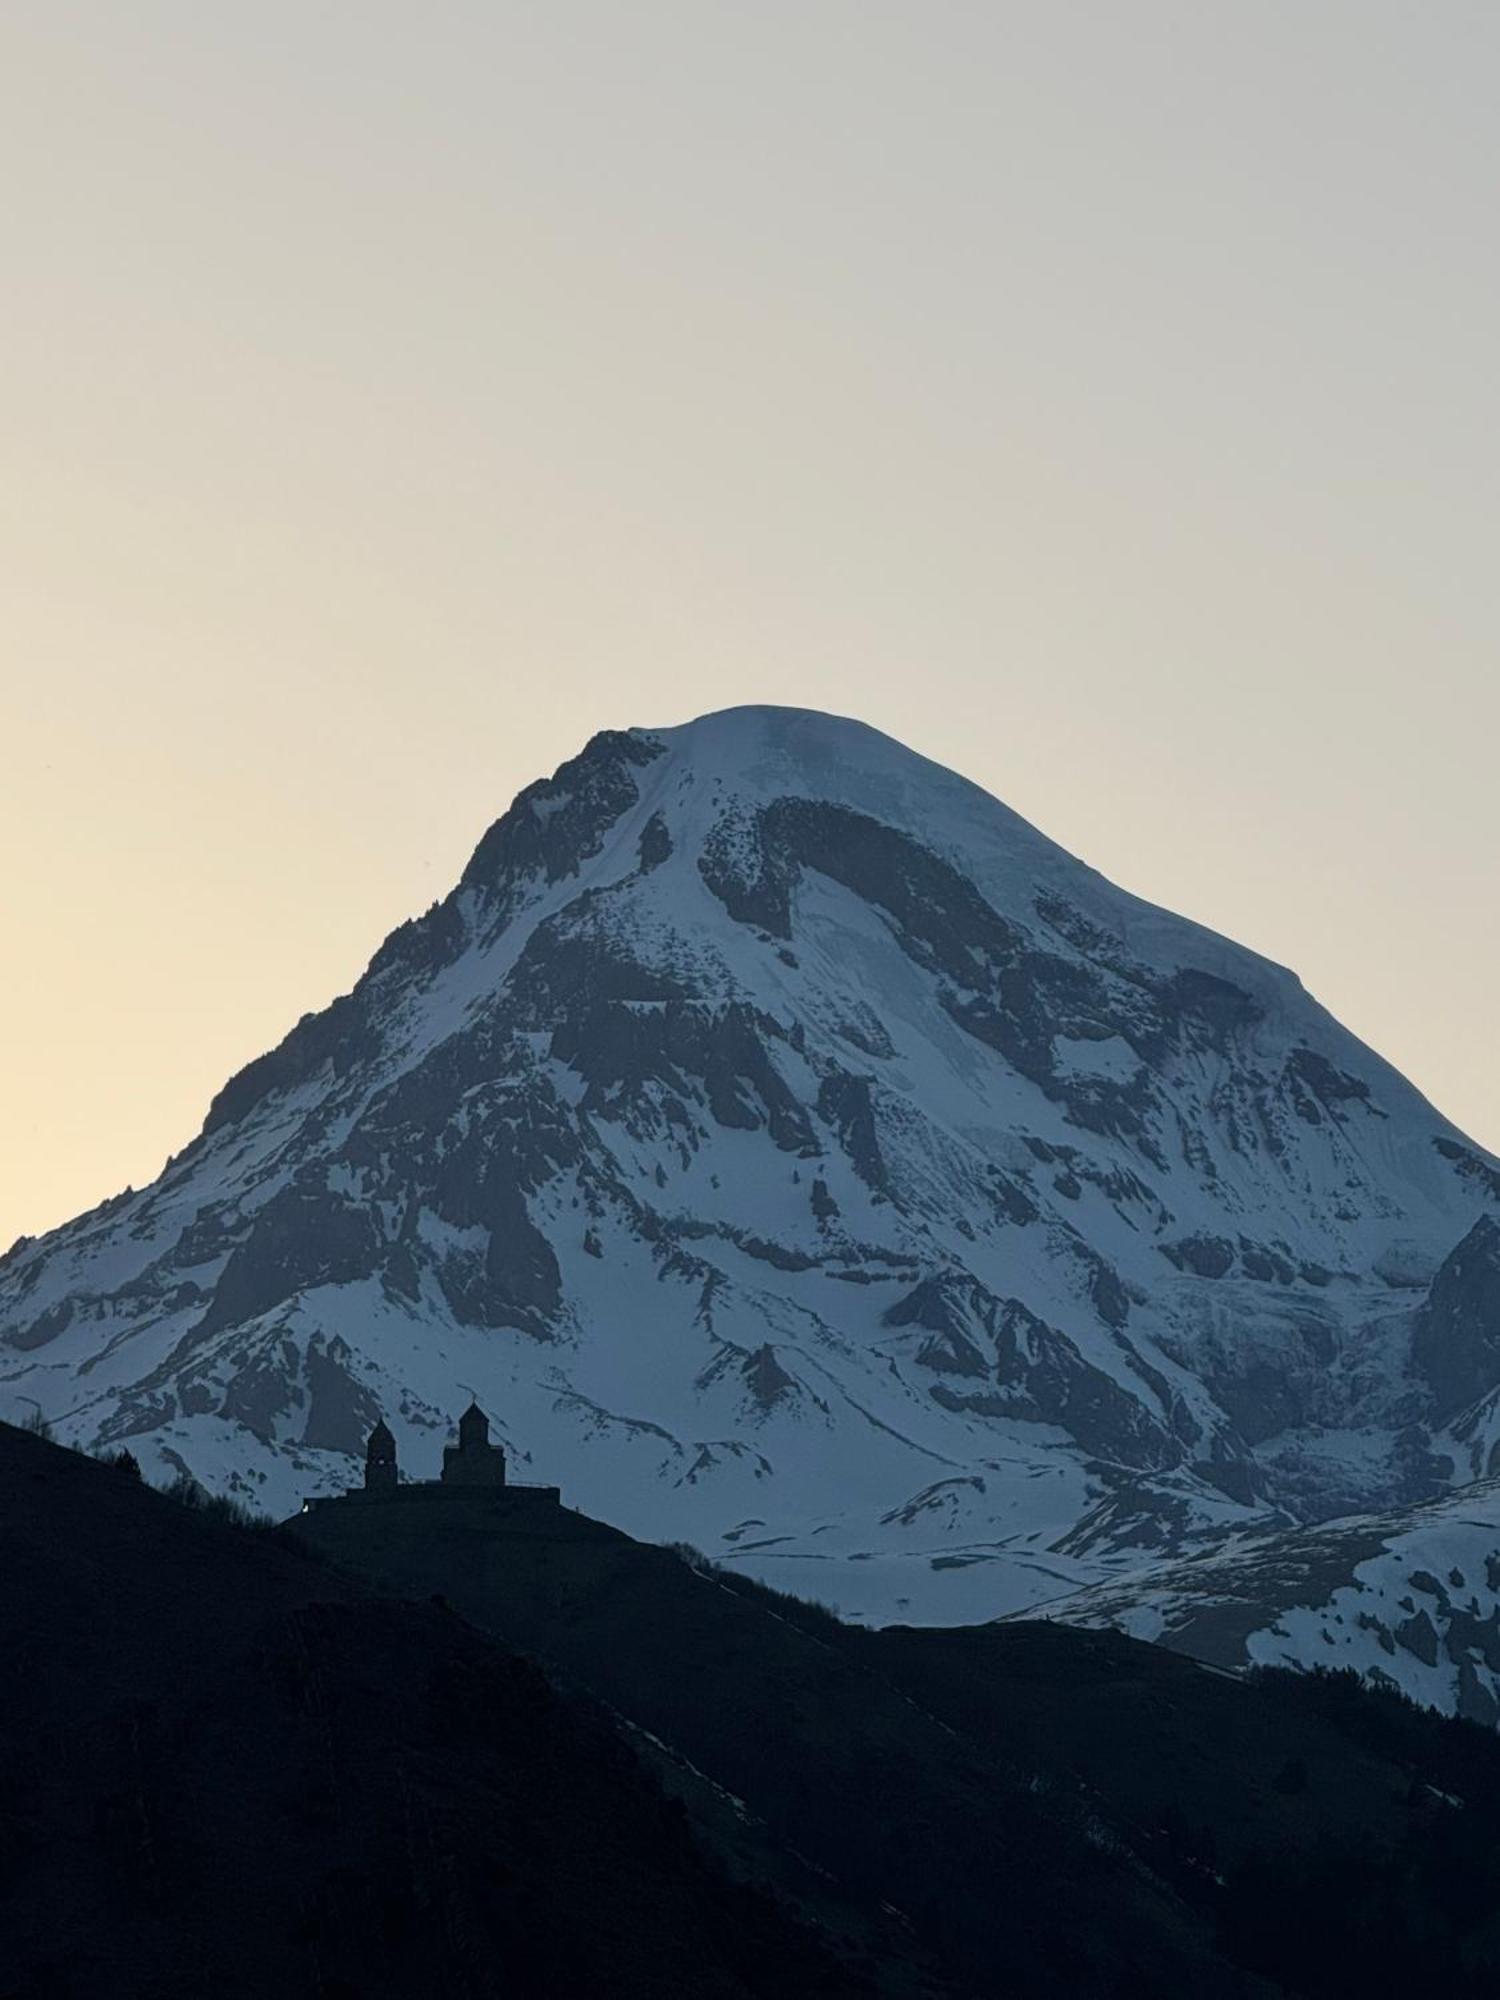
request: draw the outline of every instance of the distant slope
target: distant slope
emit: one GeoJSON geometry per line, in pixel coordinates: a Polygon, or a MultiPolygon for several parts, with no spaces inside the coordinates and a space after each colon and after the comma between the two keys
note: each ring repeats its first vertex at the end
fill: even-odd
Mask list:
{"type": "Polygon", "coordinates": [[[1436,1708],[1500,1726],[1500,1480],[1478,1482],[1442,1499],[1383,1516],[1358,1517],[1270,1534],[1230,1536],[1218,1550],[1147,1567],[1118,1581],[1067,1594],[1041,1608],[1047,1618],[1091,1628],[1110,1625],[1218,1665],[1316,1665],[1349,1669],[1436,1708]]]}
{"type": "Polygon", "coordinates": [[[301,2000],[422,1996],[699,1995],[871,1994],[875,1989],[766,1899],[729,1885],[600,1715],[556,1695],[534,1668],[435,1607],[387,1601],[270,1537],[208,1521],[120,1474],[0,1424],[0,1560],[5,1660],[0,1712],[0,1993],[8,2000],[301,2000]]]}
{"type": "Polygon", "coordinates": [[[1473,1247],[1500,1207],[1500,1170],[1276,965],[1120,891],[975,787],[859,724],[795,710],[746,708],[663,731],[607,732],[519,798],[482,839],[453,894],[385,941],[358,986],[224,1086],[197,1137],[154,1183],[0,1259],[0,1410],[38,1401],[71,1440],[131,1440],[145,1462],[280,1510],[341,1484],[378,1409],[413,1467],[433,1459],[448,1415],[476,1391],[519,1459],[593,1513],[645,1537],[685,1539],[871,1622],[986,1620],[1243,1530],[1416,1505],[1487,1469],[1500,1444],[1500,1299],[1473,1247]]]}

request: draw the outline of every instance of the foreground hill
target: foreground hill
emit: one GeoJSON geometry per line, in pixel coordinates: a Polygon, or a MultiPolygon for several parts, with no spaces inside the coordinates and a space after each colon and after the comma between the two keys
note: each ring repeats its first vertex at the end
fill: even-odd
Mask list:
{"type": "Polygon", "coordinates": [[[351,1570],[407,1595],[438,1594],[469,1621],[540,1658],[566,1684],[590,1691],[658,1757],[708,1839],[728,1837],[741,1866],[756,1869],[792,1849],[819,1884],[828,1915],[882,1909],[965,1992],[1241,1997],[1271,1991],[1339,2000],[1361,1990],[1490,1995],[1500,1974],[1500,1926],[1492,1887],[1500,1871],[1500,1737],[1340,1679],[1274,1674],[1245,1680],[1121,1636],[1040,1624],[866,1632],[673,1551],[647,1547],[564,1508],[443,1508],[399,1502],[326,1505],[300,1518],[294,1530],[351,1570]]]}
{"type": "Polygon", "coordinates": [[[8,2000],[285,1995],[334,2000],[587,1994],[986,2000],[1004,1994],[1091,2000],[1267,2000],[1275,1991],[1329,2000],[1353,1991],[1436,1990],[1463,2000],[1494,1991],[1500,1948],[1492,1885],[1500,1865],[1500,1737],[1341,1682],[1278,1675],[1246,1683],[1120,1636],[1041,1626],[863,1632],[564,1509],[461,1494],[458,1502],[332,1504],[278,1534],[235,1526],[76,1455],[0,1425],[0,1572],[6,1580],[7,1673],[0,1729],[0,1990],[8,2000]]]}
{"type": "Polygon", "coordinates": [[[36,1400],[72,1441],[130,1442],[146,1464],[279,1509],[340,1485],[377,1410],[417,1457],[472,1390],[537,1475],[636,1535],[684,1539],[872,1622],[989,1619],[1240,1531],[1413,1505],[1490,1469],[1500,1434],[1500,1292],[1491,1284],[1500,1170],[1311,1000],[1290,972],[1120,892],[979,790],[860,725],[797,711],[744,708],[669,730],[601,734],[487,832],[453,894],[385,942],[356,988],[224,1086],[198,1136],[158,1179],[0,1261],[0,1408],[36,1400]]]}
{"type": "Polygon", "coordinates": [[[0,1715],[0,1993],[8,2000],[174,2000],[417,1996],[700,1995],[869,1994],[877,1989],[765,1897],[730,1884],[599,1713],[556,1694],[530,1664],[430,1605],[389,1602],[271,1537],[204,1517],[114,1471],[0,1424],[0,1574],[4,1595],[5,1669],[0,1715]]]}

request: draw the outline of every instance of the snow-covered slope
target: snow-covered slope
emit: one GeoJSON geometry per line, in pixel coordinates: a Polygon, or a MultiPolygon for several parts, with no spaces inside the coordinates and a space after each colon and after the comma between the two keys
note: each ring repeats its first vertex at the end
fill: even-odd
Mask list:
{"type": "Polygon", "coordinates": [[[1446,1497],[1382,1516],[1357,1517],[1269,1534],[1232,1534],[1214,1551],[1160,1564],[1121,1581],[1093,1586],[1045,1606],[1043,1615],[1075,1626],[1113,1626],[1220,1666],[1279,1665],[1349,1668],[1437,1708],[1500,1725],[1500,1482],[1489,1478],[1446,1497]]]}
{"type": "Polygon", "coordinates": [[[683,1538],[869,1619],[993,1617],[1232,1529],[1411,1504],[1490,1467],[1500,1340],[1480,1278],[1453,1277],[1455,1245],[1487,1269],[1486,1214],[1500,1210],[1500,1169],[1313,1002],[1290,972],[1116,890],[978,789],[852,721],[754,707],[666,730],[602,734],[486,833],[454,894],[384,943],[359,986],[225,1086],[197,1137],[157,1180],[0,1259],[0,1412],[39,1403],[70,1440],[130,1440],[138,1456],[280,1507],[347,1483],[364,1429],[383,1411],[413,1473],[430,1474],[451,1413],[475,1392],[528,1476],[639,1535],[683,1538]]]}

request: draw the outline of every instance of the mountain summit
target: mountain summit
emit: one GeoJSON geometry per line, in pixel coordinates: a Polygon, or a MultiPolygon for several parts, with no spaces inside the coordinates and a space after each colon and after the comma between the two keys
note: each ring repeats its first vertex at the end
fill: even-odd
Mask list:
{"type": "Polygon", "coordinates": [[[435,1457],[444,1411],[478,1395],[522,1469],[639,1536],[684,1539],[862,1618],[959,1621],[1016,1610],[1220,1536],[1423,1502],[1496,1466],[1500,1340],[1490,1312],[1500,1169],[1272,963],[1118,890],[976,787],[860,724],[796,710],[744,707],[669,729],[601,733],[486,832],[453,894],[385,941],[357,986],[224,1086],[196,1138],[157,1180],[0,1259],[0,1408],[37,1400],[62,1432],[286,1511],[300,1496],[339,1489],[378,1414],[411,1461],[435,1457]]]}

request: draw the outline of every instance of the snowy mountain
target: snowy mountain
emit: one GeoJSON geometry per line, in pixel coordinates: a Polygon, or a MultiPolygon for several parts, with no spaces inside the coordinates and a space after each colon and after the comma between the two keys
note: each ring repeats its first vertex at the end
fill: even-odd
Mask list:
{"type": "Polygon", "coordinates": [[[278,1510],[348,1483],[364,1431],[383,1412],[413,1475],[430,1476],[451,1414],[477,1394],[518,1468],[640,1537],[681,1538],[864,1619],[962,1622],[1020,1609],[1227,1536],[1419,1504],[1496,1467],[1500,1400],[1500,1169],[1312,1000],[1289,971],[1119,891],[978,789],[859,724],[797,711],[749,707],[669,730],[609,732],[519,799],[482,839],[454,893],[384,942],[358,986],[229,1082],[160,1179],[0,1258],[0,1412],[22,1417],[34,1398],[70,1441],[129,1441],[149,1471],[182,1471],[278,1510]]]}

